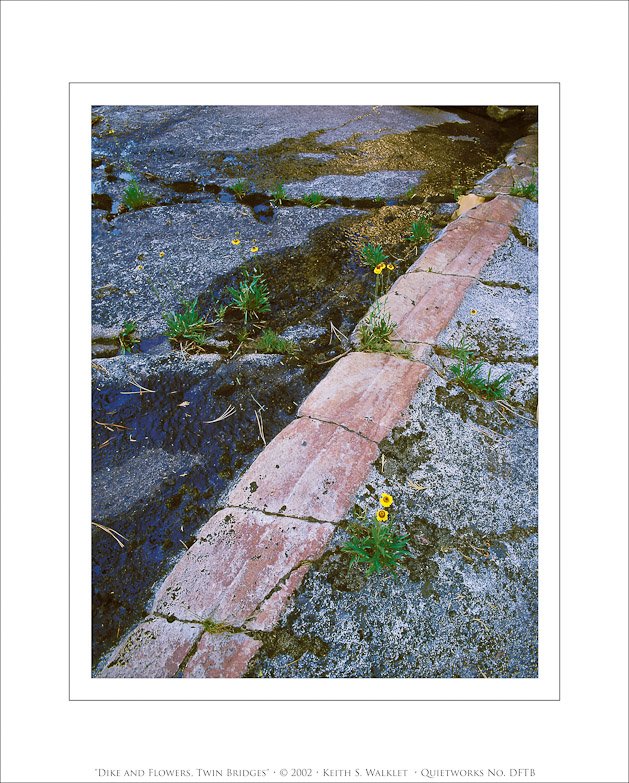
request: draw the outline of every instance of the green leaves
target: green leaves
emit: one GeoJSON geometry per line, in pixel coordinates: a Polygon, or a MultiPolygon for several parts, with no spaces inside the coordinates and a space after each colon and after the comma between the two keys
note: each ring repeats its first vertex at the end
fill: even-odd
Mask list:
{"type": "Polygon", "coordinates": [[[232,298],[231,305],[243,312],[245,319],[245,323],[247,323],[248,314],[258,314],[270,311],[269,294],[268,286],[263,276],[259,271],[254,269],[253,275],[246,270],[244,272],[245,280],[240,282],[238,289],[231,287],[227,287],[227,290],[230,294],[232,298]]]}
{"type": "Polygon", "coordinates": [[[380,264],[385,263],[388,258],[380,245],[375,246],[370,244],[366,244],[360,249],[359,253],[365,265],[374,268],[380,264]]]}
{"type": "Polygon", "coordinates": [[[123,324],[123,329],[119,332],[118,337],[122,354],[131,353],[135,350],[139,350],[136,345],[139,344],[140,340],[132,336],[137,327],[134,321],[128,321],[123,324]]]}
{"type": "Polygon", "coordinates": [[[163,315],[168,327],[166,335],[172,339],[188,339],[199,345],[203,345],[205,338],[204,329],[206,320],[202,317],[197,308],[198,297],[191,301],[183,301],[184,313],[176,313],[172,312],[163,315]]]}
{"type": "Polygon", "coordinates": [[[420,220],[414,222],[411,227],[411,234],[408,238],[409,241],[415,244],[425,241],[431,236],[432,228],[429,223],[422,218],[418,219],[420,220]]]}
{"type": "Polygon", "coordinates": [[[483,379],[479,373],[484,363],[471,364],[467,362],[472,354],[466,354],[461,357],[458,364],[452,365],[449,368],[451,372],[457,379],[460,385],[487,400],[492,401],[504,398],[506,393],[504,386],[511,377],[510,373],[504,373],[494,380],[491,380],[491,368],[489,371],[487,379],[483,379]]]}
{"type": "Polygon", "coordinates": [[[143,192],[135,179],[132,179],[127,189],[124,190],[123,199],[124,204],[129,208],[133,210],[139,209],[143,207],[152,206],[156,203],[156,198],[143,192]]]}
{"type": "Polygon", "coordinates": [[[342,549],[353,556],[350,565],[357,561],[368,565],[367,576],[378,573],[383,569],[387,569],[393,573],[401,558],[409,553],[406,547],[408,536],[401,536],[394,532],[391,523],[383,524],[376,519],[369,528],[364,528],[364,534],[355,534],[349,542],[342,549]]]}
{"type": "Polygon", "coordinates": [[[317,208],[323,205],[326,200],[320,192],[314,192],[310,194],[304,194],[302,201],[305,205],[313,208],[317,208]]]}

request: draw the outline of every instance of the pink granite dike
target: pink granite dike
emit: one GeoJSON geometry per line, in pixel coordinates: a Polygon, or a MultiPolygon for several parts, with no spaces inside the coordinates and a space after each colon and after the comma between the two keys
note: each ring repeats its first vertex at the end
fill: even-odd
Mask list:
{"type": "Polygon", "coordinates": [[[410,349],[412,359],[386,353],[352,352],[338,360],[298,409],[295,419],[270,442],[227,495],[227,503],[209,519],[156,594],[149,616],[122,639],[98,675],[104,678],[241,677],[262,644],[253,634],[272,630],[285,606],[301,583],[311,563],[320,558],[379,453],[378,446],[398,424],[417,389],[432,371],[424,361],[443,330],[447,327],[469,287],[476,285],[480,272],[507,238],[525,200],[508,194],[514,183],[532,180],[537,159],[537,134],[531,134],[513,145],[504,165],[479,182],[473,192],[488,199],[447,225],[377,304],[390,314],[395,325],[394,344],[410,349]]]}

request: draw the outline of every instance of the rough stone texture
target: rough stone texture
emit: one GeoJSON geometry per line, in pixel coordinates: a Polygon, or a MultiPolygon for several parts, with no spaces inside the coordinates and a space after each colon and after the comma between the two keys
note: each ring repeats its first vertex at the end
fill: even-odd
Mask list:
{"type": "Polygon", "coordinates": [[[486,205],[480,205],[449,225],[440,239],[440,248],[433,253],[425,253],[408,270],[408,275],[431,268],[433,272],[440,272],[451,275],[476,276],[495,251],[508,237],[511,229],[505,224],[474,219],[470,214],[486,205]]]}
{"type": "Polygon", "coordinates": [[[343,518],[351,497],[360,484],[369,465],[377,455],[377,446],[369,440],[336,425],[307,418],[301,418],[292,422],[266,447],[230,494],[229,505],[263,509],[270,513],[284,513],[290,516],[309,517],[328,522],[338,522],[343,518]]]}
{"type": "Polygon", "coordinates": [[[286,186],[285,190],[289,198],[298,199],[313,192],[319,192],[325,197],[331,198],[356,197],[356,192],[360,193],[362,198],[373,198],[380,197],[384,199],[400,196],[410,188],[416,186],[427,172],[422,170],[404,171],[387,171],[369,172],[360,176],[344,175],[326,175],[307,182],[295,182],[286,186]]]}
{"type": "Polygon", "coordinates": [[[201,530],[197,540],[169,575],[156,595],[154,613],[185,620],[206,619],[238,626],[245,622],[275,586],[305,559],[314,559],[319,556],[334,531],[333,525],[313,523],[287,517],[274,517],[255,510],[228,508],[217,512],[201,530]]]}
{"type": "Polygon", "coordinates": [[[253,630],[260,630],[267,631],[272,630],[276,623],[289,598],[293,593],[301,584],[310,566],[305,564],[294,571],[279,588],[268,597],[261,606],[254,619],[246,623],[246,628],[253,630]]]}
{"type": "Polygon", "coordinates": [[[262,643],[243,634],[211,634],[205,633],[199,642],[196,650],[188,662],[182,674],[182,678],[237,678],[243,675],[249,661],[260,648],[262,643]]]}
{"type": "Polygon", "coordinates": [[[372,440],[378,442],[388,435],[412,397],[418,385],[430,370],[425,365],[387,354],[355,352],[341,359],[313,391],[298,410],[298,415],[339,424],[372,440]]]}
{"type": "Polygon", "coordinates": [[[516,197],[500,195],[495,198],[478,205],[466,212],[466,217],[472,218],[477,220],[501,223],[506,225],[510,225],[518,214],[522,205],[522,200],[516,197]]]}
{"type": "Polygon", "coordinates": [[[480,180],[471,191],[472,193],[486,197],[498,194],[509,194],[510,190],[514,184],[513,174],[510,168],[504,165],[491,172],[480,180]]]}
{"type": "Polygon", "coordinates": [[[538,137],[536,133],[522,138],[515,142],[505,159],[508,166],[513,166],[523,164],[532,166],[536,166],[538,162],[538,137]]]}
{"type": "Polygon", "coordinates": [[[440,333],[447,325],[457,308],[468,286],[473,282],[472,278],[442,275],[438,278],[435,284],[418,302],[408,314],[398,325],[395,333],[398,339],[414,342],[434,342],[440,333]]]}
{"type": "Polygon", "coordinates": [[[401,276],[394,284],[389,291],[386,296],[404,296],[409,302],[411,306],[409,310],[429,291],[432,286],[438,283],[439,279],[434,274],[421,270],[411,274],[411,270],[406,274],[401,276]]]}
{"type": "Polygon", "coordinates": [[[98,676],[104,678],[169,678],[174,677],[190,649],[202,633],[200,624],[171,622],[159,617],[149,617],[127,635],[113,653],[98,676]]]}
{"type": "Polygon", "coordinates": [[[118,466],[106,467],[92,474],[92,519],[98,522],[109,516],[114,516],[129,512],[136,505],[144,506],[163,489],[164,478],[167,474],[188,472],[200,461],[195,456],[185,453],[171,454],[162,448],[154,449],[148,448],[118,466]]]}

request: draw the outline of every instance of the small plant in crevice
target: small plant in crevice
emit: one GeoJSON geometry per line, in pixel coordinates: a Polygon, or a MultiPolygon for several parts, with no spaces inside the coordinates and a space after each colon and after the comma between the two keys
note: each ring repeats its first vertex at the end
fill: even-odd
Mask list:
{"type": "Polygon", "coordinates": [[[486,379],[482,377],[480,373],[483,365],[482,361],[475,364],[469,362],[469,357],[459,359],[458,363],[449,367],[450,371],[454,376],[459,385],[486,400],[491,401],[505,398],[506,392],[505,385],[512,375],[508,373],[504,373],[492,381],[491,378],[491,368],[486,379]]]}
{"type": "Polygon", "coordinates": [[[137,326],[133,320],[123,323],[123,329],[119,332],[117,336],[122,354],[131,353],[135,350],[139,350],[138,345],[140,341],[138,338],[133,336],[136,331],[137,326]]]}
{"type": "Polygon", "coordinates": [[[395,570],[402,565],[401,558],[411,554],[407,548],[408,536],[402,536],[394,531],[392,521],[388,521],[389,513],[388,509],[393,501],[392,497],[385,493],[380,498],[381,507],[376,513],[371,523],[355,522],[351,525],[352,537],[341,549],[352,555],[351,566],[356,562],[367,565],[367,577],[384,569],[390,571],[396,580],[395,570]]]}
{"type": "Polygon", "coordinates": [[[363,266],[368,266],[373,269],[380,264],[384,264],[388,258],[380,245],[375,246],[370,244],[366,244],[359,250],[359,254],[362,260],[363,266]]]}
{"type": "Polygon", "coordinates": [[[317,208],[322,206],[326,203],[327,199],[325,199],[321,193],[317,192],[313,192],[309,194],[305,194],[302,198],[302,203],[307,206],[313,208],[317,208]]]}
{"type": "Polygon", "coordinates": [[[468,343],[465,337],[461,337],[458,343],[449,343],[444,346],[445,352],[452,358],[466,362],[473,358],[474,352],[473,346],[468,343]]]}
{"type": "Polygon", "coordinates": [[[454,186],[453,190],[454,202],[458,202],[459,197],[464,193],[465,189],[462,187],[460,187],[460,179],[458,179],[457,182],[456,186],[454,186]]]}
{"type": "Polygon", "coordinates": [[[391,346],[391,336],[396,328],[397,324],[392,321],[390,314],[383,309],[383,305],[379,302],[375,302],[368,314],[359,324],[358,335],[361,347],[361,350],[372,352],[380,351],[391,346]]]}
{"type": "Polygon", "coordinates": [[[200,313],[198,309],[198,297],[193,300],[182,300],[183,312],[179,313],[172,312],[163,314],[163,317],[167,324],[166,334],[170,339],[177,340],[186,340],[191,342],[193,347],[198,347],[203,346],[205,339],[205,328],[206,324],[205,319],[200,313]]]}
{"type": "Polygon", "coordinates": [[[416,189],[417,191],[417,186],[413,186],[408,189],[404,195],[404,198],[409,201],[411,201],[417,196],[416,189]]]}
{"type": "Polygon", "coordinates": [[[153,206],[157,203],[157,199],[154,197],[142,191],[136,179],[131,179],[129,186],[123,191],[123,203],[130,209],[135,211],[144,207],[153,206]]]}
{"type": "Polygon", "coordinates": [[[278,336],[272,329],[265,329],[258,339],[256,345],[256,349],[261,353],[274,353],[292,355],[296,353],[297,349],[294,343],[278,336]]]}
{"type": "Polygon", "coordinates": [[[287,194],[284,187],[283,183],[280,182],[270,194],[271,199],[276,206],[282,204],[282,200],[287,199],[287,194]]]}
{"type": "Polygon", "coordinates": [[[532,181],[526,185],[520,182],[513,186],[510,190],[510,195],[522,197],[535,201],[538,199],[538,186],[532,181]]]}
{"type": "Polygon", "coordinates": [[[240,310],[244,315],[246,325],[249,315],[256,317],[260,314],[270,311],[269,292],[268,286],[263,275],[259,270],[254,268],[252,273],[245,269],[243,273],[245,279],[240,282],[238,288],[231,287],[227,287],[227,290],[231,296],[230,306],[240,310]]]}
{"type": "Polygon", "coordinates": [[[417,221],[413,222],[411,229],[411,233],[407,240],[414,244],[418,244],[427,240],[430,236],[432,232],[432,228],[428,222],[424,218],[420,217],[417,221]]]}
{"type": "Polygon", "coordinates": [[[390,353],[403,358],[412,359],[412,352],[408,347],[396,348],[390,339],[397,325],[393,322],[390,315],[384,310],[382,302],[376,301],[367,315],[361,322],[358,328],[359,350],[367,352],[375,352],[390,353]]]}
{"type": "Polygon", "coordinates": [[[210,634],[218,634],[224,632],[230,628],[229,624],[220,621],[216,621],[209,617],[204,619],[190,609],[187,610],[195,616],[197,622],[199,622],[205,631],[210,634]]]}
{"type": "Polygon", "coordinates": [[[241,199],[248,193],[249,189],[248,183],[244,180],[240,179],[231,186],[237,198],[241,199]]]}

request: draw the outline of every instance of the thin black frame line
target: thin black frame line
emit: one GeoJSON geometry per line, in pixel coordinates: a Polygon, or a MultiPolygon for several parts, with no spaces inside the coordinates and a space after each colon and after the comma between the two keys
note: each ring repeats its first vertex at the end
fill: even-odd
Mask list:
{"type": "Polygon", "coordinates": [[[558,701],[561,701],[561,641],[562,637],[561,628],[561,521],[561,394],[561,269],[561,144],[561,83],[557,81],[558,87],[558,213],[558,323],[558,397],[559,404],[557,429],[558,445],[558,571],[557,577],[558,581],[558,656],[559,666],[558,689],[558,701]]]}
{"type": "Polygon", "coordinates": [[[441,81],[420,82],[406,81],[363,82],[359,81],[332,81],[328,82],[316,81],[309,82],[285,81],[218,81],[214,82],[194,81],[169,82],[157,81],[71,81],[68,85],[79,84],[126,84],[131,85],[138,84],[161,85],[165,84],[172,85],[186,84],[205,85],[218,85],[222,84],[237,85],[259,85],[266,84],[305,85],[323,84],[328,85],[344,85],[348,84],[371,85],[403,84],[408,85],[441,84],[465,85],[478,84],[498,84],[502,85],[521,84],[555,84],[560,85],[560,81],[521,81],[513,82],[489,81],[469,82],[463,81],[459,82],[441,81]]]}
{"type": "Polygon", "coordinates": [[[558,275],[559,279],[558,308],[558,354],[559,364],[558,393],[560,405],[558,420],[558,536],[559,540],[558,573],[558,697],[553,699],[81,699],[72,699],[71,694],[71,576],[71,537],[70,514],[71,492],[70,450],[71,418],[71,390],[70,377],[71,355],[70,335],[71,313],[70,299],[71,289],[70,247],[71,237],[71,210],[68,208],[68,410],[68,620],[68,702],[252,702],[399,702],[403,703],[428,702],[524,702],[528,703],[543,702],[560,702],[562,681],[561,674],[561,81],[543,82],[68,82],[68,207],[70,206],[71,167],[71,85],[76,84],[265,84],[527,84],[556,84],[558,88],[558,177],[559,181],[558,196],[558,275]]]}

